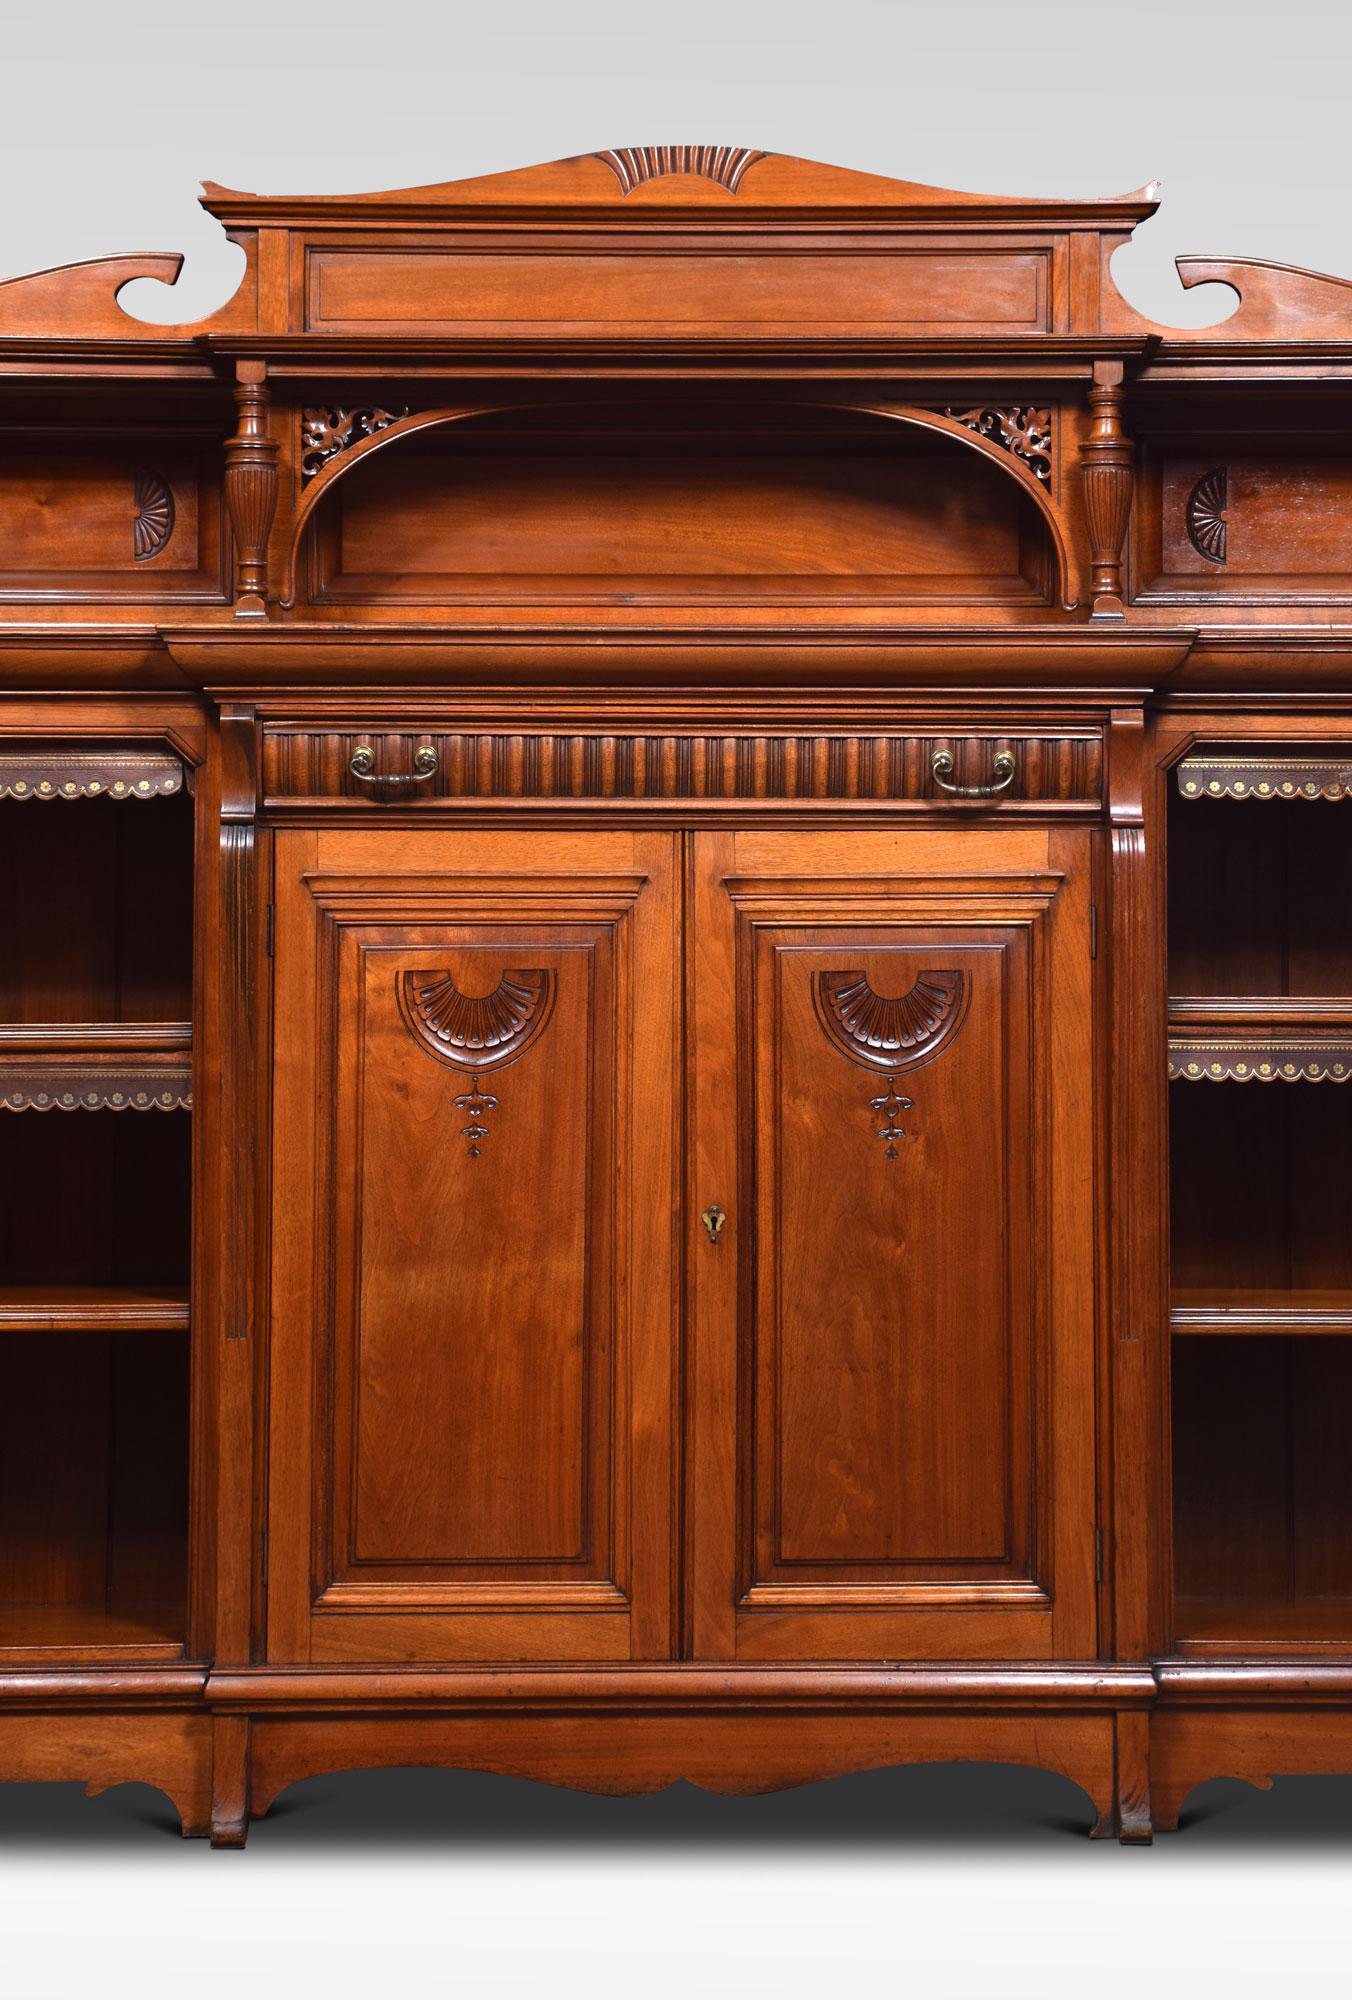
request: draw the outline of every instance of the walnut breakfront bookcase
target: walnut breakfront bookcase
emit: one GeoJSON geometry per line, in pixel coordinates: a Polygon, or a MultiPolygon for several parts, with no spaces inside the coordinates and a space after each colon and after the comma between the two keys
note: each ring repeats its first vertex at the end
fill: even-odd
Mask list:
{"type": "Polygon", "coordinates": [[[0,1778],[156,1784],[193,1833],[233,1846],[286,1786],[321,1771],[400,1763],[474,1767],[602,1791],[764,1790],[865,1767],[963,1758],[1051,1766],[1084,1789],[1102,1832],[1146,1841],[1205,1779],[1352,1769],[1352,288],[1257,261],[1184,260],[1182,278],[1232,287],[1233,315],[1190,332],[1145,322],[1114,288],[1110,260],[1154,202],[983,199],[730,147],[624,149],[468,182],[346,198],[204,194],[246,263],[237,294],[201,324],[148,325],[118,303],[131,279],[174,279],[174,257],[114,257],[0,286],[0,1778]]]}

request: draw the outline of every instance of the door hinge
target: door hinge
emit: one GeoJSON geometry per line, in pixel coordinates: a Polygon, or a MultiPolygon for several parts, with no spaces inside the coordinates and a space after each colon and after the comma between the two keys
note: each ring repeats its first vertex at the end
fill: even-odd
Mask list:
{"type": "Polygon", "coordinates": [[[269,902],[266,906],[265,931],[265,952],[267,957],[271,959],[275,954],[275,903],[269,902]]]}
{"type": "Polygon", "coordinates": [[[267,1590],[269,1579],[269,1540],[268,1531],[265,1527],[261,1532],[260,1539],[260,1579],[263,1589],[267,1590]]]}
{"type": "Polygon", "coordinates": [[[1095,1528],[1095,1578],[1096,1584],[1101,1584],[1103,1580],[1103,1537],[1101,1529],[1095,1528]]]}
{"type": "Polygon", "coordinates": [[[1098,913],[1096,904],[1091,903],[1089,907],[1089,953],[1091,960],[1096,960],[1097,956],[1098,934],[1098,913]]]}

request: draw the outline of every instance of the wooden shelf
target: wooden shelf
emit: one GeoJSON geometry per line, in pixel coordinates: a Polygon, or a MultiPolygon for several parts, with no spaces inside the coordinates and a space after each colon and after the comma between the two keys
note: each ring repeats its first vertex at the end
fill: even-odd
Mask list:
{"type": "Polygon", "coordinates": [[[1340,1082],[1352,1080],[1352,998],[1344,996],[1171,996],[1168,1002],[1168,1072],[1171,1081],[1340,1082]]]}
{"type": "Polygon", "coordinates": [[[1352,1335],[1352,1291],[1326,1290],[1235,1289],[1174,1289],[1171,1302],[1171,1330],[1175,1336],[1352,1335]]]}
{"type": "Polygon", "coordinates": [[[1255,1596],[1247,1597],[1195,1597],[1178,1599],[1175,1608],[1176,1643],[1183,1651],[1204,1648],[1230,1652],[1248,1650],[1300,1650],[1329,1647],[1352,1650],[1352,1597],[1285,1599],[1255,1596]]]}
{"type": "Polygon", "coordinates": [[[117,1606],[91,1605],[0,1604],[0,1653],[29,1652],[58,1653],[64,1656],[97,1656],[114,1651],[126,1657],[181,1658],[185,1647],[186,1619],[183,1606],[162,1604],[117,1606]]]}
{"type": "Polygon", "coordinates": [[[187,1288],[119,1286],[0,1286],[0,1331],[32,1332],[105,1331],[181,1331],[189,1326],[189,1308],[187,1288]]]}
{"type": "Polygon", "coordinates": [[[169,1110],[192,1108],[192,1030],[190,1021],[92,1023],[0,1023],[0,1108],[11,1111],[82,1110],[169,1110]]]}

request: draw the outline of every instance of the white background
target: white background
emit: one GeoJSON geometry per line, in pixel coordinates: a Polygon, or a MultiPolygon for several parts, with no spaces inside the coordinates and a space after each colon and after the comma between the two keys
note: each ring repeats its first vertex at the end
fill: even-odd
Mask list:
{"type": "MultiPolygon", "coordinates": [[[[299,1787],[256,1829],[243,1856],[176,1841],[160,1795],[135,1786],[86,1803],[76,1787],[0,1789],[0,1994],[14,2000],[82,1993],[439,1996],[899,1996],[928,2000],[1113,1999],[1160,1987],[1205,1997],[1345,1993],[1352,1780],[1286,1780],[1265,1796],[1223,1780],[1196,1794],[1184,1833],[1142,1851],[1086,1841],[1087,1805],[1072,1786],[1045,1773],[958,1767],[868,1774],[763,1800],[720,1800],[683,1787],[649,1801],[595,1800],[467,1773],[356,1773],[299,1787]]],[[[1332,2],[1254,0],[888,4],[883,0],[711,0],[417,5],[410,1],[73,7],[30,3],[0,30],[0,274],[119,252],[181,249],[188,260],[174,293],[146,283],[136,308],[149,319],[195,319],[233,289],[238,257],[193,201],[199,177],[260,191],[352,191],[483,173],[612,145],[680,140],[749,144],[940,185],[1025,194],[1115,194],[1161,177],[1165,206],[1115,266],[1124,291],[1156,319],[1195,324],[1224,314],[1230,294],[1182,293],[1170,260],[1183,251],[1264,256],[1352,276],[1346,101],[1352,29],[1332,2]]]]}

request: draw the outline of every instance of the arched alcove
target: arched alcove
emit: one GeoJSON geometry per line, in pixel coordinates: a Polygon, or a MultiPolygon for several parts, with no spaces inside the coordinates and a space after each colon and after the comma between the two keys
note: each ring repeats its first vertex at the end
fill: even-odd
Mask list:
{"type": "Polygon", "coordinates": [[[939,413],[780,401],[677,400],[637,394],[627,398],[415,414],[351,448],[326,466],[304,495],[294,529],[299,552],[294,597],[309,606],[601,603],[1052,607],[1065,599],[1065,551],[1055,509],[1035,474],[998,446],[939,413]]]}

